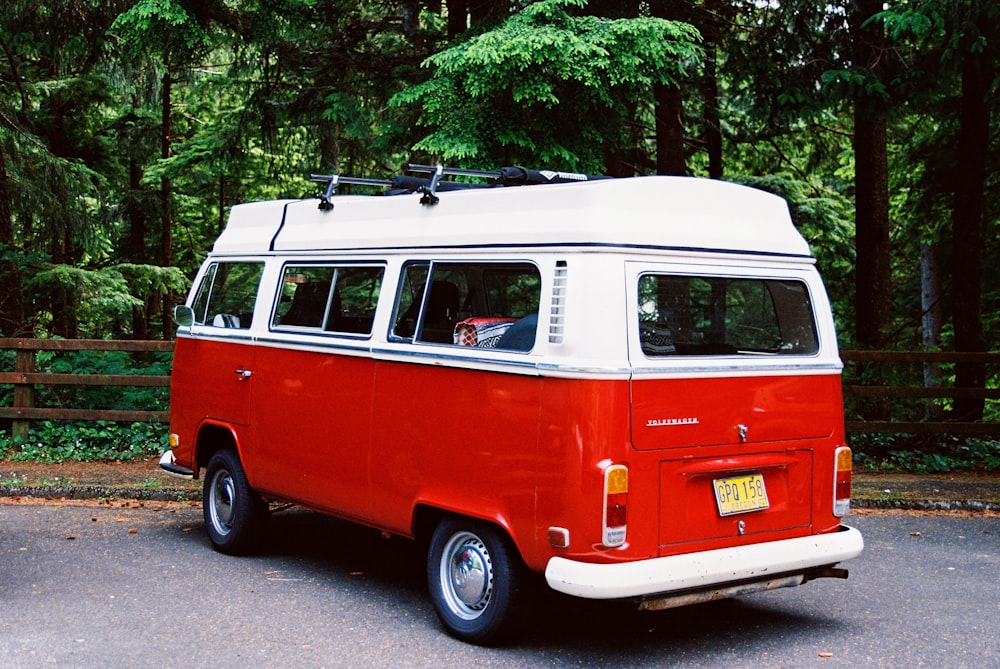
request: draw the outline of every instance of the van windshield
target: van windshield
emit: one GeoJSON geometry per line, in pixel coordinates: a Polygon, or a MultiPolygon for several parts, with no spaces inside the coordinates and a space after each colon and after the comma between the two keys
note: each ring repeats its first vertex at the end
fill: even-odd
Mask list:
{"type": "Polygon", "coordinates": [[[263,262],[221,262],[212,264],[204,274],[196,293],[193,308],[196,324],[227,328],[247,329],[251,327],[258,288],[263,270],[263,262]]]}
{"type": "Polygon", "coordinates": [[[808,289],[802,281],[789,280],[662,274],[646,274],[639,278],[639,323],[642,351],[648,356],[762,355],[809,355],[818,352],[818,341],[808,289]]]}

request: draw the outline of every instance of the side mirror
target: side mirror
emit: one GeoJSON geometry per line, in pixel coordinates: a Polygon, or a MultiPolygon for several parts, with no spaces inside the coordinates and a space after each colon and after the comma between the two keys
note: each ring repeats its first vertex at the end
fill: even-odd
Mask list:
{"type": "Polygon", "coordinates": [[[176,324],[180,327],[192,327],[195,321],[193,309],[185,305],[176,305],[174,308],[174,312],[173,317],[176,324]]]}

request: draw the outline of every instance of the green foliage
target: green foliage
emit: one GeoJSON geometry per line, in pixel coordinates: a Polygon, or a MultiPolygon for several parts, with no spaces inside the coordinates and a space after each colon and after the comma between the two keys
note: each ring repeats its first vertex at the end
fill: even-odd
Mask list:
{"type": "Polygon", "coordinates": [[[860,433],[851,435],[850,441],[855,462],[865,470],[874,471],[899,470],[922,474],[937,474],[963,470],[968,471],[978,470],[993,471],[1000,470],[1000,441],[974,438],[949,441],[930,441],[916,438],[911,435],[884,433],[860,433]]]}
{"type": "Polygon", "coordinates": [[[787,200],[794,224],[809,244],[817,260],[817,264],[824,279],[839,327],[839,334],[843,338],[849,335],[853,311],[854,273],[855,262],[853,212],[849,201],[836,191],[816,181],[806,182],[781,173],[763,176],[744,175],[728,177],[733,180],[780,196],[787,200]]]}
{"type": "Polygon", "coordinates": [[[125,46],[138,54],[147,49],[159,50],[166,54],[189,58],[211,46],[211,40],[205,29],[195,19],[181,3],[174,0],[139,0],[136,4],[116,18],[110,29],[112,33],[122,36],[125,46]]]}
{"type": "Polygon", "coordinates": [[[6,432],[0,431],[0,456],[14,461],[30,461],[55,463],[69,461],[121,461],[146,458],[158,455],[167,449],[166,431],[159,425],[146,423],[125,424],[106,421],[88,422],[44,422],[34,423],[25,440],[16,442],[6,432]]]}
{"type": "Polygon", "coordinates": [[[586,6],[580,0],[544,0],[528,5],[495,28],[460,42],[424,61],[434,71],[430,79],[396,95],[393,104],[421,110],[418,123],[431,131],[413,147],[451,163],[468,164],[530,163],[575,170],[602,171],[605,150],[624,149],[629,113],[637,105],[650,105],[653,83],[677,83],[701,59],[700,35],[688,24],[646,17],[613,20],[573,14],[570,10],[586,6]]]}

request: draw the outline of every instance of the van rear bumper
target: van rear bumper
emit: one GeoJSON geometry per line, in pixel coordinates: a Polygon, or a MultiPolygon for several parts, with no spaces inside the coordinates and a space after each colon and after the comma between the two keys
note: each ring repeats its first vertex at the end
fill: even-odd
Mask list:
{"type": "Polygon", "coordinates": [[[718,589],[720,585],[770,580],[780,575],[798,574],[853,558],[861,553],[864,545],[861,532],[843,524],[837,532],[682,555],[611,564],[586,563],[559,557],[552,558],[547,565],[544,576],[550,588],[563,593],[589,599],[616,599],[647,596],[686,591],[695,592],[708,589],[718,589]]]}

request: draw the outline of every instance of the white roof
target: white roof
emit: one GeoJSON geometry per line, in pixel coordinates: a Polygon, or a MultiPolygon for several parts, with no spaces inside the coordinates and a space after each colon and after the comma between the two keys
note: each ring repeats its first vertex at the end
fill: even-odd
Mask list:
{"type": "Polygon", "coordinates": [[[216,254],[253,254],[294,251],[526,247],[617,247],[809,257],[808,245],[792,224],[785,201],[775,195],[727,182],[696,178],[652,176],[561,184],[477,189],[439,192],[437,205],[420,205],[420,194],[387,196],[347,195],[333,197],[333,210],[319,211],[317,200],[282,200],[233,206],[227,227],[213,247],[216,254]]]}

